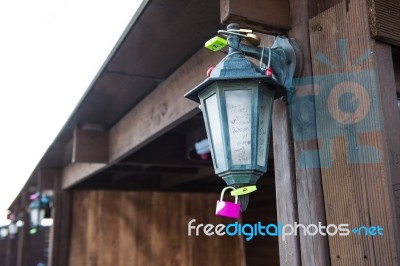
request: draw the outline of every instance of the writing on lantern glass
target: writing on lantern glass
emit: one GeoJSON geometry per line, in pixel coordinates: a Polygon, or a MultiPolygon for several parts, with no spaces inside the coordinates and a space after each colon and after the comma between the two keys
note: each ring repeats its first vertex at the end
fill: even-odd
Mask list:
{"type": "Polygon", "coordinates": [[[251,90],[229,90],[225,92],[227,113],[229,132],[231,152],[232,164],[251,164],[251,113],[252,109],[251,102],[251,90]]]}

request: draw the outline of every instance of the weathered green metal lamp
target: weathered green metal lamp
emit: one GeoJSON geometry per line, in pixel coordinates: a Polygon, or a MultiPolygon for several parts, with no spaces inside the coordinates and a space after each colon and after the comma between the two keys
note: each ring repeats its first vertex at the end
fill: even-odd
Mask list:
{"type": "MultiPolygon", "coordinates": [[[[227,38],[229,49],[227,56],[214,68],[207,79],[184,96],[199,103],[203,114],[211,151],[215,173],[225,180],[226,184],[237,188],[255,184],[259,177],[267,171],[269,136],[270,138],[271,117],[273,100],[285,94],[285,84],[291,82],[295,63],[295,51],[288,39],[280,37],[272,48],[257,47],[241,44],[241,40],[245,39],[238,24],[230,24],[226,31],[221,31],[227,38]],[[260,60],[260,68],[247,59],[246,55],[260,60]],[[270,70],[274,75],[269,75],[263,67],[265,62],[270,62],[270,70]]],[[[241,204],[246,208],[248,200],[247,195],[241,197],[241,204]]]]}
{"type": "Polygon", "coordinates": [[[12,238],[13,237],[18,233],[18,228],[16,224],[17,223],[13,221],[9,224],[8,228],[9,234],[12,238]]]}
{"type": "Polygon", "coordinates": [[[7,215],[7,219],[11,222],[10,223],[8,226],[8,232],[11,238],[13,238],[18,232],[18,227],[16,223],[17,223],[18,218],[16,214],[11,212],[10,211],[7,215]]]}
{"type": "Polygon", "coordinates": [[[8,229],[8,227],[7,226],[3,226],[1,227],[0,228],[0,239],[3,239],[7,237],[9,232],[8,229]]]}
{"type": "Polygon", "coordinates": [[[32,234],[36,233],[38,229],[41,225],[42,220],[45,218],[46,211],[50,208],[49,203],[49,199],[45,196],[43,196],[38,193],[31,195],[32,202],[30,204],[28,208],[28,210],[30,217],[30,222],[31,228],[30,233],[32,234]]]}

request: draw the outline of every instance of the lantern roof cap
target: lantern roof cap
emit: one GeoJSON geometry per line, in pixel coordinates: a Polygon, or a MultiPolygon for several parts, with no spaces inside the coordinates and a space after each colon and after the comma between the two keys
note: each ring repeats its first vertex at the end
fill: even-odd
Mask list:
{"type": "Polygon", "coordinates": [[[185,97],[196,102],[200,102],[198,94],[214,82],[219,81],[247,80],[257,80],[261,82],[267,83],[271,85],[279,91],[278,95],[282,96],[285,90],[284,87],[272,78],[260,73],[256,66],[248,59],[244,55],[240,51],[228,54],[225,58],[221,60],[218,64],[212,71],[209,77],[186,94],[185,97]]]}
{"type": "Polygon", "coordinates": [[[36,199],[32,201],[29,205],[28,209],[30,209],[45,208],[47,206],[45,202],[44,202],[39,199],[36,199]]]}

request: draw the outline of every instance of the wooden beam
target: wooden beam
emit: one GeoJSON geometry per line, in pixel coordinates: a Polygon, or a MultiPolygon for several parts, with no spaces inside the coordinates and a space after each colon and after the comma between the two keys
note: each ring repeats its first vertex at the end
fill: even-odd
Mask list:
{"type": "Polygon", "coordinates": [[[73,136],[63,147],[64,148],[60,148],[61,152],[60,150],[59,153],[62,153],[62,165],[64,166],[69,164],[72,163],[73,144],[74,138],[73,136]]]}
{"type": "Polygon", "coordinates": [[[366,264],[399,265],[399,223],[400,199],[394,197],[394,186],[400,183],[399,177],[400,167],[397,159],[400,149],[400,141],[398,137],[400,130],[400,115],[397,109],[397,102],[391,47],[371,40],[368,27],[367,2],[362,0],[355,0],[348,2],[343,2],[324,12],[310,20],[310,36],[313,59],[313,79],[316,90],[314,99],[317,111],[315,130],[318,137],[319,159],[321,169],[327,224],[350,224],[350,229],[366,226],[381,226],[385,235],[372,237],[357,235],[351,232],[349,237],[329,236],[331,264],[356,265],[366,264]]]}
{"type": "Polygon", "coordinates": [[[73,138],[72,155],[71,162],[74,163],[78,162],[95,163],[104,163],[108,161],[108,132],[100,130],[80,129],[76,128],[74,131],[73,138]]]}
{"type": "Polygon", "coordinates": [[[246,0],[220,0],[221,8],[221,24],[238,23],[243,28],[249,28],[261,32],[274,35],[285,35],[291,26],[289,0],[276,1],[272,0],[254,0],[250,1],[246,0]]]}
{"type": "Polygon", "coordinates": [[[49,190],[53,190],[54,188],[54,184],[55,180],[57,177],[57,175],[55,171],[46,169],[39,168],[39,169],[36,174],[37,175],[38,189],[40,189],[40,191],[49,190]]]}
{"type": "Polygon", "coordinates": [[[103,163],[74,163],[65,167],[62,172],[62,185],[63,189],[66,189],[84,180],[106,168],[107,164],[103,163]]]}
{"type": "Polygon", "coordinates": [[[384,42],[400,47],[400,6],[398,0],[369,0],[367,9],[368,13],[369,27],[370,27],[371,37],[384,42]]]}
{"type": "Polygon", "coordinates": [[[194,55],[162,83],[149,95],[136,106],[110,130],[110,143],[109,147],[110,153],[110,161],[113,162],[121,159],[132,153],[177,125],[181,123],[200,111],[197,104],[185,98],[184,94],[201,82],[206,78],[205,72],[209,66],[214,65],[223,57],[219,54],[210,52],[205,49],[202,49],[194,55]]]}
{"type": "Polygon", "coordinates": [[[219,53],[214,53],[210,52],[205,49],[201,49],[180,67],[143,100],[137,105],[112,128],[109,133],[109,156],[108,164],[94,163],[77,163],[69,165],[63,169],[63,188],[68,188],[78,183],[97,172],[110,166],[138,150],[155,139],[200,111],[197,104],[185,98],[184,94],[201,82],[206,78],[206,71],[210,66],[218,63],[224,57],[219,53]]]}
{"type": "MultiPolygon", "coordinates": [[[[290,117],[287,102],[280,99],[274,101],[272,118],[273,140],[275,179],[276,194],[277,214],[277,220],[285,224],[293,224],[298,221],[296,182],[294,156],[293,143],[290,122],[290,117]]],[[[301,256],[299,238],[297,235],[286,237],[285,241],[279,235],[279,256],[281,265],[301,266],[301,256]]]]}

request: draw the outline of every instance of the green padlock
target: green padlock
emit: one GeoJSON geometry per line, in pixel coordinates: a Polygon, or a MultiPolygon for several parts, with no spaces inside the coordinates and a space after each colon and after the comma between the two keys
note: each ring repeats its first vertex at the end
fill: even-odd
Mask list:
{"type": "Polygon", "coordinates": [[[228,44],[227,40],[218,36],[214,37],[205,43],[205,47],[213,51],[218,51],[227,46],[228,44]]]}
{"type": "Polygon", "coordinates": [[[257,190],[257,188],[254,184],[253,186],[249,186],[237,188],[235,190],[231,191],[231,195],[234,196],[238,196],[248,194],[257,190]]]}

